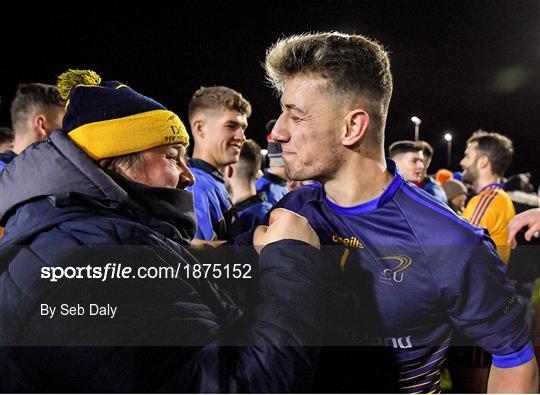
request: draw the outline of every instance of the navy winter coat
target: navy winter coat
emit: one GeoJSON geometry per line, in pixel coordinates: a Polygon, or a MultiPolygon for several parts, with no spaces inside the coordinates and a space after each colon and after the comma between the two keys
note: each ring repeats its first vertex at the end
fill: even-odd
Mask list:
{"type": "Polygon", "coordinates": [[[103,171],[60,131],[55,131],[47,141],[30,146],[0,173],[0,217],[6,233],[0,242],[0,390],[11,392],[291,392],[309,389],[316,361],[317,349],[303,346],[319,344],[322,325],[322,282],[317,251],[308,245],[287,240],[271,244],[264,248],[259,259],[256,306],[252,314],[244,314],[235,302],[211,280],[188,278],[184,269],[173,279],[141,279],[133,278],[103,281],[84,278],[62,279],[55,282],[41,276],[43,267],[103,266],[109,263],[120,263],[134,267],[174,267],[198,264],[197,260],[186,249],[195,230],[192,194],[187,191],[145,187],[103,171]],[[40,309],[43,304],[51,306],[117,305],[116,317],[43,316],[40,309]]]}

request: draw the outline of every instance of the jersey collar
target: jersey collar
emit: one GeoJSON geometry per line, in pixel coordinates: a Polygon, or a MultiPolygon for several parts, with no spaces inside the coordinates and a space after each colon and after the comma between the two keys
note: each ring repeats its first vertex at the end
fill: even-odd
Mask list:
{"type": "Polygon", "coordinates": [[[188,163],[188,166],[191,167],[199,169],[206,172],[216,179],[222,183],[225,183],[225,181],[222,173],[215,167],[209,163],[201,159],[195,158],[191,158],[188,163]]]}
{"type": "Polygon", "coordinates": [[[505,188],[504,184],[498,183],[491,183],[482,188],[478,193],[482,193],[485,190],[489,188],[497,187],[502,189],[506,189],[505,188]]]}
{"type": "Polygon", "coordinates": [[[281,186],[286,186],[287,182],[288,181],[274,174],[269,172],[268,170],[264,170],[264,174],[263,177],[267,179],[271,182],[275,184],[277,184],[281,186]]]}
{"type": "Polygon", "coordinates": [[[393,179],[383,193],[378,197],[370,201],[354,206],[346,207],[340,206],[329,200],[324,194],[324,198],[327,204],[336,214],[347,215],[355,215],[366,214],[373,211],[382,206],[392,199],[403,183],[404,179],[398,171],[394,161],[387,159],[386,163],[388,171],[393,175],[393,179]]]}

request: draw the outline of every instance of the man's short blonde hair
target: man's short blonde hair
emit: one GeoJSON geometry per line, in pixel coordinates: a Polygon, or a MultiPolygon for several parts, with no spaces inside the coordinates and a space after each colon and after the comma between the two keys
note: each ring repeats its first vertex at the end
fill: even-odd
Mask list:
{"type": "Polygon", "coordinates": [[[380,44],[362,35],[351,35],[335,32],[295,35],[280,40],[269,48],[266,55],[265,65],[267,80],[282,94],[287,79],[296,75],[313,73],[322,77],[328,81],[329,92],[349,96],[354,99],[361,98],[369,103],[370,116],[378,119],[383,127],[393,88],[392,76],[388,54],[380,44]]]}
{"type": "Polygon", "coordinates": [[[233,110],[245,115],[248,119],[251,114],[252,109],[250,103],[238,92],[230,88],[223,86],[215,86],[211,87],[202,87],[195,92],[190,101],[188,108],[188,116],[191,123],[192,118],[195,113],[200,110],[210,109],[217,110],[233,110]]]}

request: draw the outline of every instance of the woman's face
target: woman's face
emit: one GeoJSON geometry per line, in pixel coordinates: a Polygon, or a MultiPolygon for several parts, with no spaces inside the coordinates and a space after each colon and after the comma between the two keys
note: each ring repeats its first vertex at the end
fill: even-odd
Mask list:
{"type": "Polygon", "coordinates": [[[180,144],[160,146],[141,152],[142,164],[135,169],[120,169],[124,176],[134,181],[153,187],[178,188],[182,189],[186,187],[194,184],[195,180],[194,176],[185,163],[185,159],[186,147],[180,144]]]}

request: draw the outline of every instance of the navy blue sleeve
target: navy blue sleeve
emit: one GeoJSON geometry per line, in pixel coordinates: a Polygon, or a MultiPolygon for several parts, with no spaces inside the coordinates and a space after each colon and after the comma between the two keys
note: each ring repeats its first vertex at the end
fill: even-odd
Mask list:
{"type": "MultiPolygon", "coordinates": [[[[254,228],[239,234],[229,240],[227,244],[235,246],[240,251],[246,246],[253,246],[253,237],[256,226],[254,228]]],[[[257,226],[262,225],[268,226],[269,217],[271,213],[274,209],[279,206],[275,206],[268,210],[262,217],[258,222],[257,226]]],[[[242,253],[239,254],[242,255],[242,253]]]]}
{"type": "Polygon", "coordinates": [[[257,304],[253,315],[246,320],[237,314],[233,304],[210,281],[181,278],[100,282],[89,280],[68,281],[58,286],[39,278],[40,266],[76,266],[81,262],[95,266],[114,260],[139,266],[156,267],[179,261],[192,265],[199,263],[189,253],[181,248],[176,252],[166,247],[160,239],[150,237],[145,227],[129,226],[97,220],[62,224],[71,232],[55,229],[35,239],[31,247],[22,249],[10,264],[10,270],[0,273],[0,285],[11,297],[2,299],[0,322],[7,325],[0,325],[1,347],[10,335],[22,344],[82,345],[39,350],[31,347],[20,347],[16,355],[6,355],[0,346],[0,387],[9,391],[21,382],[18,376],[12,388],[3,384],[16,374],[36,382],[35,392],[81,392],[81,388],[89,392],[266,392],[297,392],[306,390],[310,387],[317,362],[324,317],[322,267],[318,250],[304,243],[286,240],[266,245],[259,258],[257,304]],[[37,319],[40,310],[33,305],[39,300],[56,305],[68,301],[121,304],[125,313],[117,320],[70,320],[37,319]],[[132,233],[131,241],[139,247],[114,246],[106,249],[118,234],[132,233]],[[80,241],[77,236],[103,241],[91,249],[76,249],[80,241]],[[50,264],[41,260],[40,255],[51,258],[50,264]],[[4,375],[3,368],[9,365],[10,375],[4,375]]]}
{"type": "Polygon", "coordinates": [[[266,215],[271,208],[270,204],[266,202],[261,202],[246,209],[237,213],[237,217],[230,227],[229,235],[233,235],[245,232],[246,231],[254,230],[258,226],[264,223],[267,224],[266,215]]]}
{"type": "Polygon", "coordinates": [[[310,388],[318,360],[318,347],[321,343],[324,314],[324,298],[321,260],[319,251],[307,244],[291,240],[286,240],[270,244],[263,248],[259,262],[259,281],[258,302],[252,323],[244,327],[235,326],[227,329],[220,340],[202,348],[169,386],[160,390],[169,391],[193,392],[197,393],[206,392],[218,393],[223,392],[276,392],[285,393],[305,391],[310,388]]]}
{"type": "MultiPolygon", "coordinates": [[[[273,207],[269,209],[259,222],[259,225],[268,225],[269,217],[272,211],[277,208],[283,208],[298,213],[300,208],[293,197],[295,196],[295,190],[285,196],[277,203],[273,207]]],[[[253,241],[253,236],[255,229],[251,229],[232,238],[228,242],[229,245],[233,245],[238,248],[242,248],[249,245],[252,245],[253,241]]]]}
{"type": "MultiPolygon", "coordinates": [[[[269,217],[272,211],[278,208],[283,208],[299,214],[304,215],[301,211],[303,201],[302,199],[302,195],[305,191],[296,190],[288,193],[278,202],[270,209],[259,223],[261,225],[268,225],[269,217]]],[[[238,247],[243,247],[247,245],[252,245],[253,235],[255,229],[251,229],[251,230],[243,233],[229,240],[228,244],[237,246],[238,247]]]]}
{"type": "Polygon", "coordinates": [[[250,229],[253,229],[262,224],[266,224],[267,222],[267,218],[266,216],[268,212],[272,209],[272,206],[268,203],[264,202],[257,206],[252,214],[251,222],[250,225],[250,229]]]}
{"type": "Polygon", "coordinates": [[[437,248],[432,258],[432,273],[441,295],[444,306],[454,327],[464,335],[475,340],[478,345],[494,355],[507,355],[518,352],[530,342],[530,332],[525,320],[525,308],[518,301],[515,295],[514,288],[506,276],[504,264],[487,238],[484,238],[479,245],[466,245],[437,248]]]}

